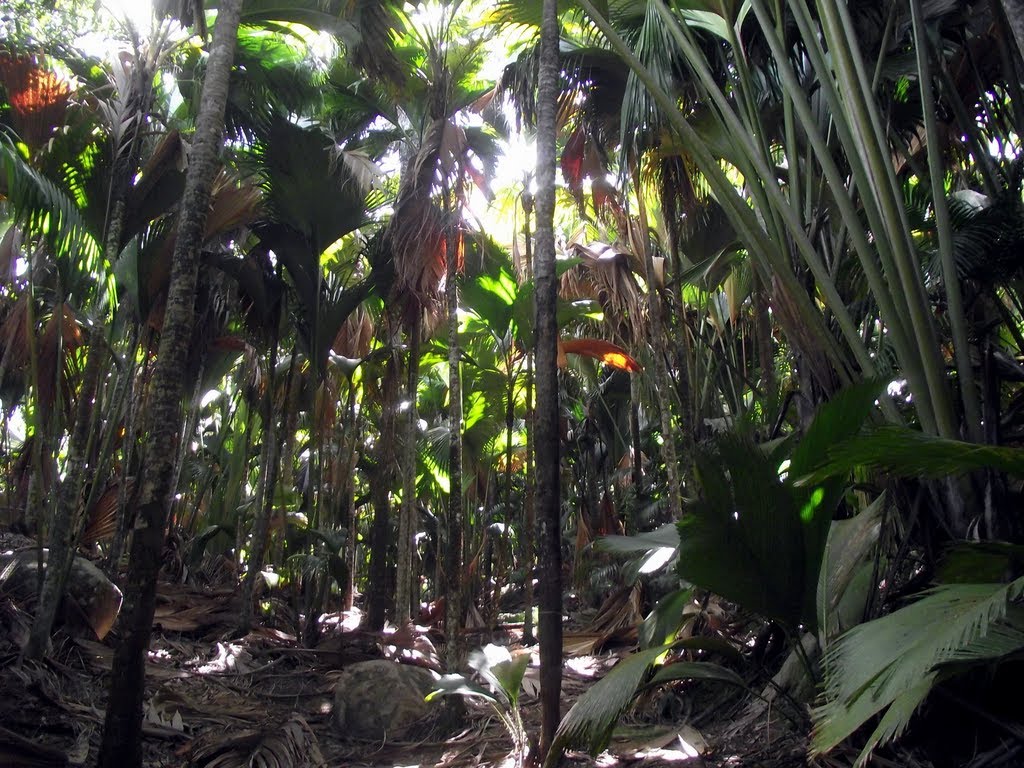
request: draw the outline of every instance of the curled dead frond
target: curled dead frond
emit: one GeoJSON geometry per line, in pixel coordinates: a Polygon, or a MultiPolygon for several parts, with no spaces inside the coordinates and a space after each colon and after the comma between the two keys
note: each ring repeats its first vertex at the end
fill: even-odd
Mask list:
{"type": "Polygon", "coordinates": [[[332,345],[332,351],[347,358],[362,358],[369,354],[371,344],[373,336],[373,323],[368,312],[364,307],[360,306],[350,314],[339,330],[332,345]]]}
{"type": "Polygon", "coordinates": [[[309,725],[301,715],[294,714],[282,724],[268,724],[263,728],[224,737],[224,730],[218,729],[207,738],[201,738],[193,748],[191,758],[188,765],[194,768],[247,768],[251,766],[265,766],[277,768],[326,768],[327,764],[320,750],[318,740],[309,725]]]}
{"type": "Polygon", "coordinates": [[[252,222],[260,211],[262,196],[260,189],[250,182],[240,181],[221,171],[214,183],[211,198],[211,206],[204,233],[206,239],[225,235],[252,222]]]}
{"type": "MultiPolygon", "coordinates": [[[[122,479],[115,479],[107,485],[103,492],[90,509],[87,516],[84,530],[80,538],[80,544],[86,545],[110,540],[117,531],[117,514],[118,506],[122,493],[122,479]]],[[[123,492],[125,498],[130,498],[134,492],[135,484],[134,478],[128,478],[126,482],[126,488],[123,492]]]]}
{"type": "Polygon", "coordinates": [[[573,243],[572,254],[580,259],[578,264],[566,271],[561,280],[560,295],[567,300],[589,299],[598,302],[605,314],[605,320],[613,329],[615,336],[633,342],[642,341],[646,336],[645,301],[631,266],[629,256],[605,243],[573,243]]]}

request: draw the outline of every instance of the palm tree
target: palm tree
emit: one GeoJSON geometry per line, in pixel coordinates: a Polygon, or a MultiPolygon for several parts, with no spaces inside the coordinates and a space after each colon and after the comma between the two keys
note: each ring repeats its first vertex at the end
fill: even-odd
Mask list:
{"type": "Polygon", "coordinates": [[[535,448],[537,481],[538,557],[540,590],[538,627],[541,652],[542,722],[539,746],[541,756],[548,755],[559,719],[562,664],[562,617],[560,448],[557,364],[558,328],[556,313],[558,297],[554,236],[556,119],[559,76],[559,25],[556,0],[545,0],[542,19],[538,82],[536,246],[534,276],[536,287],[535,349],[536,372],[535,448]]]}
{"type": "Polygon", "coordinates": [[[147,443],[142,474],[139,510],[133,541],[127,583],[122,641],[115,652],[111,675],[111,690],[101,747],[100,766],[141,766],[141,719],[146,659],[155,607],[156,582],[172,490],[172,475],[183,415],[181,405],[183,386],[180,372],[184,370],[191,337],[200,248],[214,180],[218,171],[225,106],[242,4],[241,0],[226,0],[219,7],[183,198],[170,285],[147,416],[147,443]]]}

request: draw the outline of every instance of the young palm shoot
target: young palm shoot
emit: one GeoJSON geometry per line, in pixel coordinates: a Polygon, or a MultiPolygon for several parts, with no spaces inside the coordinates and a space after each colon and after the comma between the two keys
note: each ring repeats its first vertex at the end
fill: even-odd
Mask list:
{"type": "Polygon", "coordinates": [[[437,688],[426,696],[426,700],[431,701],[443,696],[455,695],[480,698],[490,703],[497,715],[508,731],[513,744],[513,756],[515,768],[522,768],[529,754],[529,744],[519,707],[519,699],[525,672],[530,660],[530,654],[524,653],[513,657],[506,647],[489,644],[480,649],[474,650],[469,656],[469,664],[487,684],[487,689],[462,674],[451,674],[443,676],[436,682],[437,688]]]}

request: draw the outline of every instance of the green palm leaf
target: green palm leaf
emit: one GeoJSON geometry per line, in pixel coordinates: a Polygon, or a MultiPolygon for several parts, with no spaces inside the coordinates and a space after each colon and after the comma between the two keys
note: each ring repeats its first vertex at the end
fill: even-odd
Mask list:
{"type": "Polygon", "coordinates": [[[73,255],[82,269],[91,270],[98,264],[100,256],[99,246],[75,200],[50,179],[41,174],[29,165],[6,136],[0,136],[0,193],[7,197],[16,213],[16,219],[23,224],[27,237],[44,239],[56,256],[73,255]]]}
{"type": "Polygon", "coordinates": [[[607,675],[590,688],[580,697],[561,721],[546,761],[545,768],[557,760],[565,748],[584,747],[592,754],[597,754],[608,744],[615,724],[620,716],[631,703],[636,692],[658,657],[667,652],[672,646],[660,646],[639,652],[623,660],[607,675]]]}
{"type": "Polygon", "coordinates": [[[941,586],[925,594],[922,599],[887,616],[854,628],[838,639],[825,654],[825,703],[814,710],[813,754],[821,754],[835,747],[876,714],[886,712],[859,756],[856,765],[864,765],[875,747],[899,736],[934,684],[949,672],[941,667],[952,662],[974,664],[1004,656],[1024,648],[1024,608],[1012,603],[1024,594],[1024,577],[1009,584],[958,584],[941,586]]]}
{"type": "Polygon", "coordinates": [[[678,662],[666,665],[655,674],[648,684],[648,688],[662,683],[683,680],[712,680],[726,683],[743,688],[747,688],[746,682],[738,674],[727,668],[707,662],[678,662]]]}
{"type": "Polygon", "coordinates": [[[853,437],[827,449],[828,462],[798,481],[798,485],[814,485],[830,475],[843,474],[859,466],[883,469],[900,476],[944,477],[982,469],[992,468],[1017,476],[1024,476],[1024,451],[1016,448],[982,445],[937,437],[904,427],[884,426],[853,437]]]}

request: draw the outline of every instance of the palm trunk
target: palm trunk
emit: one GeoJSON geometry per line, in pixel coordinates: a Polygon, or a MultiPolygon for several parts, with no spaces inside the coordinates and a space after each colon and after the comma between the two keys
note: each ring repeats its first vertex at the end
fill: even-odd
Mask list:
{"type": "MultiPolygon", "coordinates": [[[[139,415],[140,389],[137,385],[137,379],[146,380],[150,356],[145,356],[141,375],[137,377],[136,360],[139,340],[131,346],[131,355],[125,358],[125,368],[123,375],[126,403],[124,414],[124,434],[121,461],[121,473],[119,483],[117,511],[117,528],[105,564],[105,571],[110,578],[116,582],[124,547],[128,538],[128,530],[133,521],[133,511],[137,506],[138,483],[129,483],[129,479],[134,476],[134,469],[137,458],[135,437],[137,420],[139,415]]],[[[141,347],[148,350],[149,344],[144,342],[141,347]]]]}
{"type": "MultiPolygon", "coordinates": [[[[535,602],[534,585],[534,567],[536,543],[536,519],[535,502],[536,486],[534,468],[534,360],[532,352],[528,350],[526,362],[526,406],[526,451],[523,512],[523,524],[520,534],[522,538],[522,555],[525,587],[524,600],[524,617],[522,641],[525,646],[535,643],[533,610],[535,602]]],[[[530,219],[534,208],[532,195],[524,188],[523,205],[525,220],[524,229],[526,253],[527,280],[532,279],[533,265],[533,251],[530,219]]]]}
{"type": "Polygon", "coordinates": [[[30,659],[41,659],[48,647],[51,630],[70,570],[80,532],[79,527],[82,514],[82,493],[87,470],[91,430],[92,404],[99,381],[105,348],[99,328],[92,330],[87,360],[77,404],[74,429],[69,442],[66,476],[61,484],[49,538],[49,554],[38,607],[24,655],[30,659]]]}
{"type": "Polygon", "coordinates": [[[408,354],[406,392],[408,406],[403,418],[401,446],[402,503],[400,508],[395,620],[396,625],[402,626],[410,621],[413,600],[418,601],[419,596],[413,585],[413,538],[415,534],[417,457],[417,431],[418,413],[416,404],[419,373],[420,341],[422,311],[417,307],[408,332],[408,354]]]}
{"type": "MultiPolygon", "coordinates": [[[[633,489],[633,498],[637,499],[642,490],[643,477],[641,439],[639,413],[640,399],[640,383],[638,377],[630,376],[630,411],[629,416],[630,440],[632,453],[631,464],[631,478],[633,489]]],[[[635,513],[636,503],[630,506],[629,533],[635,532],[635,513]]]]}
{"type": "MultiPolygon", "coordinates": [[[[670,394],[672,390],[666,357],[667,353],[663,304],[657,285],[652,253],[647,239],[648,227],[646,211],[637,173],[636,184],[640,225],[640,235],[632,247],[642,255],[645,268],[652,352],[655,363],[655,390],[660,416],[662,438],[661,451],[667,478],[667,501],[666,510],[669,521],[678,521],[681,516],[681,490],[680,467],[677,455],[673,426],[670,394]]],[[[685,433],[688,425],[682,424],[681,429],[685,433]]]]}
{"type": "MultiPolygon", "coordinates": [[[[383,630],[393,593],[390,587],[389,568],[393,542],[390,495],[394,484],[397,466],[397,458],[395,454],[395,438],[398,427],[401,367],[397,333],[389,330],[388,339],[390,354],[382,384],[381,422],[377,442],[376,470],[371,484],[374,507],[374,514],[371,530],[368,599],[366,620],[369,630],[383,630]]],[[[390,312],[390,316],[385,321],[389,328],[396,328],[399,320],[390,312]]]]}
{"type": "Polygon", "coordinates": [[[173,490],[171,480],[183,418],[181,403],[183,384],[180,371],[185,370],[192,330],[200,248],[208,212],[213,181],[218,170],[228,85],[236,43],[242,0],[223,0],[219,7],[179,218],[167,306],[147,417],[147,443],[142,475],[140,504],[133,539],[122,622],[122,640],[114,654],[111,675],[111,689],[99,758],[100,768],[134,768],[142,764],[141,725],[146,660],[155,609],[156,586],[164,535],[173,490]]]}
{"type": "Polygon", "coordinates": [[[1012,37],[1016,46],[1016,62],[1021,63],[1024,56],[1024,0],[1000,0],[1006,20],[1012,34],[1012,37]]]}
{"type": "Polygon", "coordinates": [[[560,443],[557,362],[557,283],[554,239],[556,120],[559,77],[557,0],[544,0],[542,22],[538,89],[536,266],[535,270],[536,300],[536,360],[537,372],[536,445],[537,507],[540,529],[538,552],[540,592],[539,598],[540,672],[542,719],[539,749],[542,757],[548,756],[560,718],[560,699],[562,664],[562,598],[560,484],[560,443]]]}
{"type": "MultiPolygon", "coordinates": [[[[449,402],[449,491],[444,542],[443,567],[439,568],[444,582],[438,584],[438,593],[445,598],[446,663],[449,670],[457,669],[462,657],[461,628],[465,595],[461,579],[464,511],[462,490],[463,478],[462,422],[463,418],[458,309],[459,303],[458,240],[449,233],[446,239],[446,288],[448,327],[449,402]]],[[[445,208],[448,213],[450,196],[446,185],[443,196],[445,208]]]]}
{"type": "MultiPolygon", "coordinates": [[[[269,352],[268,367],[270,371],[261,409],[262,433],[263,444],[261,453],[259,485],[256,496],[255,513],[248,550],[247,570],[243,580],[239,624],[239,632],[246,635],[251,627],[253,612],[253,595],[256,579],[260,572],[266,550],[274,499],[280,471],[283,436],[279,435],[274,403],[276,389],[277,347],[276,331],[272,336],[269,352]]],[[[293,351],[286,382],[283,403],[288,404],[298,352],[293,351]]],[[[287,429],[287,414],[281,414],[282,426],[287,429]]]]}
{"type": "Polygon", "coordinates": [[[356,545],[355,472],[355,467],[358,457],[356,446],[361,433],[355,412],[356,394],[357,388],[350,379],[347,405],[345,409],[346,417],[343,430],[341,455],[336,466],[334,492],[338,494],[339,516],[339,525],[348,532],[342,548],[342,558],[345,565],[345,582],[340,585],[343,611],[349,611],[353,607],[356,545]]]}

